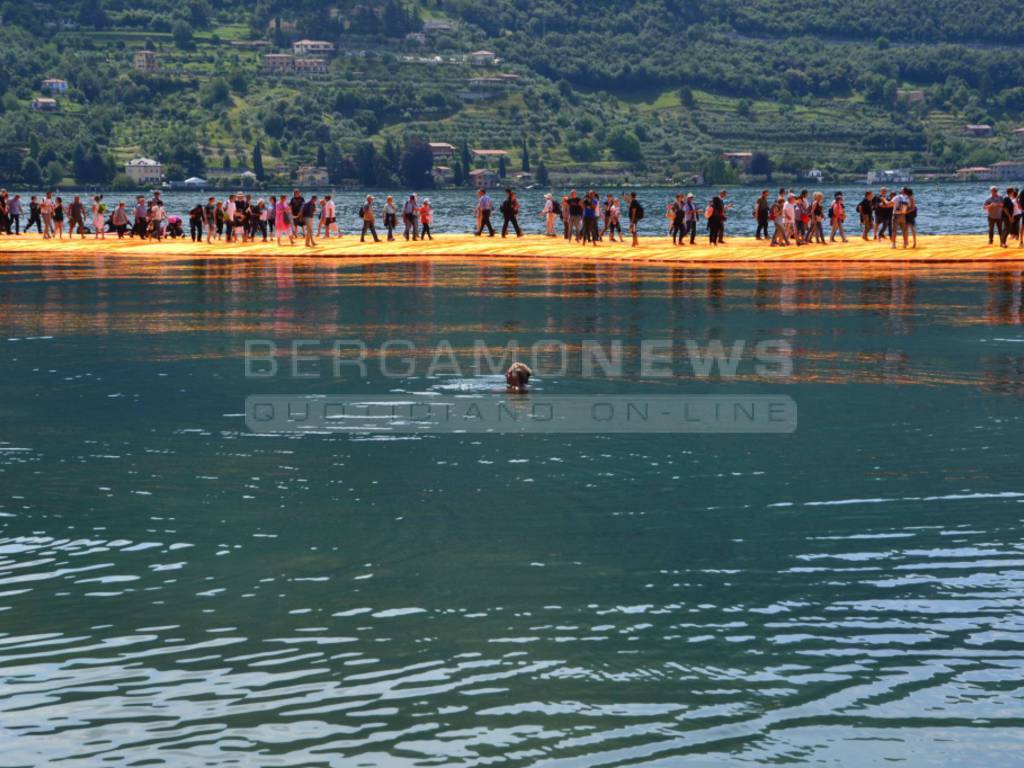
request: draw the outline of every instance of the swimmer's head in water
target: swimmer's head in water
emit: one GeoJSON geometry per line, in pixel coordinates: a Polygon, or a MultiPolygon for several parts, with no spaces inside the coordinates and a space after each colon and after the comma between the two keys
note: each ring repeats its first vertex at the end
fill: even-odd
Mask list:
{"type": "Polygon", "coordinates": [[[514,362],[509,368],[506,373],[506,381],[507,389],[512,392],[521,392],[526,391],[527,385],[532,373],[531,369],[525,364],[521,362],[514,362]]]}

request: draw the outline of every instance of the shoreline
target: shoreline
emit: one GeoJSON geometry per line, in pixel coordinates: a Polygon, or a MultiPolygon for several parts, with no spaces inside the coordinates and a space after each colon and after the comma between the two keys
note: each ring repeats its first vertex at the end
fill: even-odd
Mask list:
{"type": "Polygon", "coordinates": [[[528,259],[532,261],[588,261],[669,264],[686,263],[741,267],[762,264],[970,264],[1024,261],[1024,250],[1015,243],[1006,248],[988,244],[987,235],[919,235],[917,248],[892,248],[889,243],[851,239],[849,243],[776,247],[748,236],[731,237],[724,246],[712,246],[705,240],[694,245],[674,246],[667,237],[642,236],[636,249],[627,243],[603,242],[596,246],[586,246],[540,235],[527,235],[521,238],[479,237],[469,234],[441,234],[429,241],[360,242],[357,234],[317,241],[316,248],[308,249],[298,240],[294,246],[265,243],[193,243],[189,238],[150,240],[85,237],[62,241],[44,240],[38,233],[0,238],[0,257],[93,257],[124,256],[155,260],[178,259],[247,259],[252,257],[296,260],[395,259],[413,261],[437,259],[528,259]]]}

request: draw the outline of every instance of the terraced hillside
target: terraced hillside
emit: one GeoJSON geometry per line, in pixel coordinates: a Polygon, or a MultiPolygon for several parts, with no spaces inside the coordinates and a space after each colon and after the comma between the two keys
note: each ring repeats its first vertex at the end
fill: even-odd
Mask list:
{"type": "Polygon", "coordinates": [[[607,0],[596,13],[570,13],[557,2],[443,0],[338,2],[261,0],[251,6],[224,6],[193,0],[179,6],[119,0],[60,0],[45,4],[5,2],[0,8],[0,148],[0,178],[5,183],[71,182],[128,185],[119,171],[124,160],[140,155],[158,158],[170,179],[194,175],[233,180],[248,169],[266,181],[286,181],[299,166],[325,166],[332,183],[387,184],[422,167],[413,137],[459,147],[450,164],[456,184],[483,162],[462,148],[506,149],[505,173],[529,170],[563,179],[612,178],[659,181],[703,173],[711,180],[736,175],[720,158],[722,151],[756,152],[758,171],[850,173],[880,166],[908,165],[939,172],[1021,156],[1024,151],[1024,64],[1018,48],[1024,23],[979,2],[933,4],[926,18],[899,22],[903,11],[866,0],[850,22],[848,5],[827,1],[805,18],[760,0],[684,3],[673,0],[607,0]],[[331,50],[310,54],[292,49],[303,38],[326,41],[331,50]],[[991,136],[966,135],[966,124],[989,124],[991,136]],[[136,62],[143,49],[155,55],[136,62]]]}

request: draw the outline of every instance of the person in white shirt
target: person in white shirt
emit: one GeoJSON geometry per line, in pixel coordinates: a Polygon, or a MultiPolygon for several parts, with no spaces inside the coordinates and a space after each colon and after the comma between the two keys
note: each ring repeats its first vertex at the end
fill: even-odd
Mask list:
{"type": "Polygon", "coordinates": [[[796,230],[796,194],[789,193],[788,198],[783,207],[783,217],[787,239],[795,239],[797,235],[796,230]]]}
{"type": "Polygon", "coordinates": [[[545,218],[546,224],[546,236],[551,237],[555,237],[554,225],[555,227],[555,216],[552,195],[548,192],[544,196],[545,203],[540,214],[545,218]]]}
{"type": "Polygon", "coordinates": [[[235,196],[231,193],[224,208],[225,230],[225,241],[230,242],[235,239],[234,228],[234,222],[236,210],[235,196]]]}
{"type": "Polygon", "coordinates": [[[337,231],[335,211],[335,204],[331,195],[325,195],[322,211],[322,218],[324,226],[324,235],[325,239],[330,238],[332,226],[334,227],[337,236],[340,237],[340,231],[337,231]]]}

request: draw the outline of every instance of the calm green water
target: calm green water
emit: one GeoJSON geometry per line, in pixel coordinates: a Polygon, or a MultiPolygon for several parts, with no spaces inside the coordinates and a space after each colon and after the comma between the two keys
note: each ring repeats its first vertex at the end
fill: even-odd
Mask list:
{"type": "Polygon", "coordinates": [[[778,764],[947,766],[1020,765],[1024,736],[1024,478],[1021,471],[1024,340],[1020,265],[963,274],[915,270],[734,272],[630,266],[186,261],[148,265],[111,258],[55,264],[9,259],[0,265],[0,766],[705,766],[778,764]],[[586,379],[578,368],[538,378],[534,391],[553,394],[782,393],[798,403],[800,428],[792,435],[267,436],[244,429],[242,407],[248,394],[445,392],[494,388],[494,380],[467,374],[386,378],[371,364],[365,377],[247,380],[242,363],[245,339],[361,339],[372,349],[395,337],[427,350],[446,339],[461,358],[478,338],[496,346],[541,339],[623,341],[628,365],[623,379],[586,379]],[[643,339],[789,340],[794,370],[783,380],[765,378],[744,362],[735,380],[699,379],[681,357],[670,380],[645,377],[633,366],[643,339]]]}

